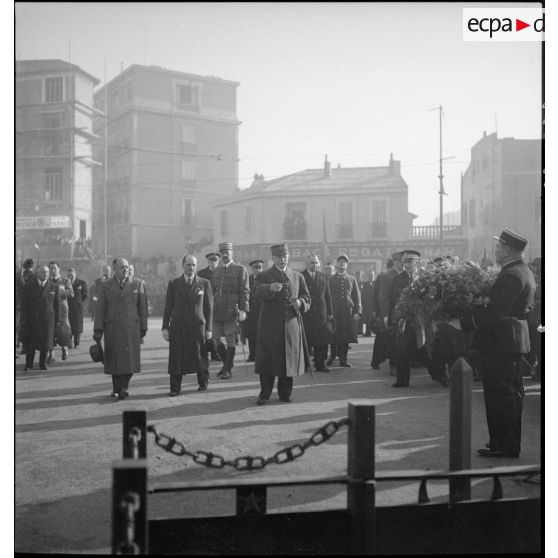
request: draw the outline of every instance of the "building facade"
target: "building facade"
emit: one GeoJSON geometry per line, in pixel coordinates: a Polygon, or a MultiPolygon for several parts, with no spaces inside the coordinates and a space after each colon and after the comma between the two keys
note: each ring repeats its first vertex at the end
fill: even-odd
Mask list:
{"type": "Polygon", "coordinates": [[[541,210],[542,180],[541,141],[509,138],[498,138],[496,133],[487,135],[485,131],[482,139],[471,148],[471,160],[462,180],[462,219],[463,231],[468,240],[468,257],[479,262],[486,254],[490,259],[494,258],[494,238],[507,226],[529,239],[525,254],[529,261],[542,254],[542,219],[541,210]]]}
{"type": "MultiPolygon", "coordinates": [[[[414,215],[408,211],[408,186],[400,173],[400,163],[391,156],[388,165],[379,167],[332,168],[326,156],[323,168],[306,170],[276,179],[267,181],[261,175],[256,175],[250,187],[213,204],[215,215],[213,236],[216,242],[230,240],[235,245],[235,259],[245,264],[258,257],[270,263],[269,245],[283,241],[289,244],[292,267],[302,269],[307,256],[312,253],[320,255],[322,262],[333,261],[341,254],[347,254],[351,261],[350,271],[362,270],[371,266],[380,271],[392,252],[405,248],[415,248],[428,257],[439,254],[439,227],[413,227],[414,215]]],[[[464,241],[455,229],[453,241],[448,227],[447,236],[447,252],[464,255],[464,241]]]]}
{"type": "MultiPolygon", "coordinates": [[[[106,168],[95,169],[94,178],[94,247],[97,252],[104,253],[106,237],[108,255],[147,258],[156,255],[180,254],[211,243],[213,220],[211,202],[230,195],[236,190],[238,181],[238,131],[240,122],[236,118],[236,100],[237,82],[168,70],[154,66],[132,65],[95,93],[95,106],[108,116],[95,121],[95,131],[104,141],[106,124],[107,155],[106,168]]],[[[96,156],[103,161],[105,147],[101,141],[96,156]]]]}
{"type": "Polygon", "coordinates": [[[16,183],[16,262],[31,257],[41,261],[86,257],[89,253],[88,241],[92,233],[92,168],[95,163],[92,158],[92,142],[96,139],[92,129],[94,111],[93,104],[93,89],[100,81],[70,62],[55,60],[21,60],[16,63],[16,123],[15,167],[16,183]]]}

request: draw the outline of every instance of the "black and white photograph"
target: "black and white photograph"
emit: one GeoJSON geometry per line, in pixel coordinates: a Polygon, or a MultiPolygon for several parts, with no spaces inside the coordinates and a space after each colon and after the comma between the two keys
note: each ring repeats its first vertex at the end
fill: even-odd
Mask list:
{"type": "Polygon", "coordinates": [[[545,221],[546,84],[545,5],[538,2],[15,2],[12,9],[14,41],[5,45],[14,68],[13,143],[15,292],[13,446],[13,530],[4,534],[16,554],[343,555],[541,554],[545,548],[543,463],[552,444],[544,442],[544,227],[552,228],[552,214],[545,221]]]}

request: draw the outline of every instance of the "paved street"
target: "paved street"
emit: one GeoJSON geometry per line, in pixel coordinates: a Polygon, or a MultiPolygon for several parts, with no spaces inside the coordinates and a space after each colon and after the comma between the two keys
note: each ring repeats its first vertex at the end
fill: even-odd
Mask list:
{"type": "MultiPolygon", "coordinates": [[[[186,376],[181,397],[168,397],[167,346],[160,334],[161,318],[153,318],[142,351],[142,373],[131,378],[129,399],[119,402],[109,397],[111,386],[110,377],[103,374],[102,366],[91,361],[88,350],[91,344],[92,324],[88,318],[82,344],[65,363],[60,360],[60,348],[56,350],[57,362],[47,371],[23,372],[24,356],[16,359],[16,552],[107,553],[110,548],[110,507],[111,463],[121,456],[122,411],[146,409],[149,423],[157,425],[158,430],[176,437],[191,451],[207,450],[229,459],[244,455],[271,456],[283,447],[306,440],[320,425],[346,416],[348,402],[368,402],[376,406],[376,470],[409,469],[449,469],[449,390],[432,381],[425,369],[413,370],[410,388],[392,389],[393,379],[386,370],[374,371],[370,368],[372,339],[361,338],[348,353],[353,369],[333,367],[330,373],[317,373],[296,379],[292,404],[280,403],[275,392],[270,403],[258,408],[255,404],[260,386],[252,364],[245,363],[242,348],[238,346],[233,378],[224,382],[215,377],[221,363],[212,363],[209,390],[197,393],[195,376],[186,376]]],[[[332,439],[318,447],[311,448],[299,459],[286,465],[271,465],[256,474],[204,468],[185,458],[164,453],[148,438],[149,479],[160,481],[218,479],[232,475],[268,477],[346,473],[347,460],[346,429],[341,429],[332,439]]],[[[540,385],[527,378],[521,458],[500,460],[477,457],[476,450],[488,440],[481,383],[473,383],[473,468],[540,463],[540,385]]],[[[200,515],[234,513],[234,494],[221,492],[151,497],[150,516],[200,515]]],[[[345,507],[346,499],[342,487],[277,488],[269,491],[268,512],[345,507]]],[[[380,483],[377,494],[377,504],[416,502],[418,491],[417,483],[380,483]]],[[[538,495],[541,488],[517,478],[503,481],[505,496],[538,495]]],[[[447,499],[447,482],[428,483],[431,499],[447,499]]],[[[493,483],[482,480],[473,482],[473,497],[489,497],[493,483]]]]}

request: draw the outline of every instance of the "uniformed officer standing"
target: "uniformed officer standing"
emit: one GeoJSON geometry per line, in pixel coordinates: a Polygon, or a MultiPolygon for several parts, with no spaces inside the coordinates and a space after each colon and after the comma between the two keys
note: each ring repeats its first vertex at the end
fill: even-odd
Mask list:
{"type": "Polygon", "coordinates": [[[311,301],[311,308],[303,314],[303,321],[309,349],[313,347],[313,352],[316,371],[323,372],[330,372],[325,363],[327,356],[328,342],[330,338],[330,331],[327,324],[333,322],[333,315],[332,302],[329,281],[325,273],[319,271],[320,262],[317,255],[312,254],[307,257],[307,267],[302,273],[308,289],[311,301]]]}
{"type": "Polygon", "coordinates": [[[260,309],[261,304],[255,295],[255,279],[263,271],[263,261],[259,259],[250,262],[249,265],[252,272],[249,278],[249,286],[250,290],[249,301],[249,309],[246,320],[243,323],[245,336],[248,341],[249,351],[248,362],[254,362],[257,343],[257,334],[260,309]]]}
{"type": "MultiPolygon", "coordinates": [[[[340,361],[340,366],[345,367],[352,367],[347,359],[349,343],[354,342],[358,342],[357,337],[357,326],[362,312],[361,297],[356,278],[346,272],[349,262],[348,257],[344,255],[340,255],[337,259],[337,269],[335,274],[329,279],[332,299],[333,313],[335,324],[335,331],[333,335],[333,342],[337,345],[337,349],[340,361]]],[[[332,360],[330,356],[328,363],[332,360]]]]}
{"type": "MultiPolygon", "coordinates": [[[[211,252],[205,255],[207,263],[207,267],[202,269],[197,272],[197,276],[207,280],[211,283],[212,278],[213,274],[219,263],[220,255],[218,252],[211,252]]],[[[221,360],[221,359],[216,350],[215,338],[211,337],[206,343],[206,349],[210,352],[211,356],[211,360],[216,361],[221,360]]]]}
{"type": "Polygon", "coordinates": [[[466,331],[474,330],[473,348],[478,349],[481,355],[482,378],[489,435],[488,448],[479,448],[478,453],[483,457],[514,458],[519,457],[521,446],[521,425],[524,391],[519,361],[530,349],[527,315],[534,306],[536,283],[532,272],[523,260],[523,252],[528,240],[510,229],[506,229],[496,238],[495,259],[502,267],[490,292],[488,305],[479,304],[473,311],[472,319],[461,322],[466,331]]]}
{"type": "Polygon", "coordinates": [[[281,401],[290,403],[293,385],[293,377],[301,375],[305,372],[304,330],[301,314],[310,309],[310,298],[303,275],[287,267],[289,256],[287,244],[281,244],[270,247],[274,266],[256,276],[256,296],[262,304],[258,326],[258,335],[255,366],[255,372],[260,375],[261,390],[256,405],[263,405],[268,401],[273,389],[276,375],[278,378],[278,394],[281,401]]]}
{"type": "Polygon", "coordinates": [[[222,262],[214,271],[211,281],[214,296],[213,319],[214,335],[218,351],[224,363],[222,368],[218,374],[224,380],[231,378],[236,346],[236,335],[239,331],[239,323],[245,320],[249,307],[249,286],[248,271],[244,266],[233,262],[233,245],[229,242],[222,242],[218,246],[222,262]],[[222,338],[226,338],[226,345],[222,342],[222,338]]]}

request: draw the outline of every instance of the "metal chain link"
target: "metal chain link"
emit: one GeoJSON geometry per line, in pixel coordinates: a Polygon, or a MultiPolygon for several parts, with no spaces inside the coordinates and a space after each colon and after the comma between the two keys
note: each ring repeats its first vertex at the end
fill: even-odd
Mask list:
{"type": "Polygon", "coordinates": [[[140,555],[140,549],[135,540],[135,513],[140,509],[140,498],[138,494],[134,492],[126,492],[123,496],[120,502],[119,509],[124,514],[125,520],[125,540],[120,543],[116,551],[117,554],[132,555],[140,555]]]}
{"type": "Polygon", "coordinates": [[[162,433],[158,433],[155,426],[149,425],[146,430],[154,435],[156,444],[164,450],[177,456],[187,456],[197,463],[212,468],[221,468],[228,466],[238,471],[247,471],[260,470],[271,464],[282,464],[290,462],[302,456],[308,448],[318,446],[328,440],[342,427],[350,424],[349,418],[344,418],[338,421],[330,421],[313,433],[307,441],[302,444],[298,443],[280,450],[267,459],[261,456],[244,456],[238,457],[233,460],[227,460],[221,456],[211,452],[201,451],[189,452],[184,445],[174,438],[162,433]]]}

